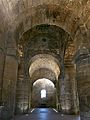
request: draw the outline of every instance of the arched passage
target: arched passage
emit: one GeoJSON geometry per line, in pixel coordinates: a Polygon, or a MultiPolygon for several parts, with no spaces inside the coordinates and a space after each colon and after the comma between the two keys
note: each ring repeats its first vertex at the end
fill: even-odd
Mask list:
{"type": "Polygon", "coordinates": [[[56,96],[55,98],[56,94],[56,89],[54,83],[48,79],[44,78],[42,78],[37,80],[33,83],[32,94],[32,107],[56,107],[56,96]],[[41,97],[41,92],[43,91],[47,92],[46,93],[45,97],[41,97]]]}
{"type": "MultiPolygon", "coordinates": [[[[90,87],[90,54],[90,0],[54,0],[1,0],[0,3],[0,20],[1,18],[0,27],[0,43],[1,49],[3,48],[5,56],[5,60],[1,54],[1,62],[2,64],[4,59],[5,61],[5,65],[1,65],[0,69],[0,73],[2,77],[0,81],[1,84],[3,81],[3,85],[0,85],[1,91],[0,90],[1,97],[3,97],[0,102],[4,101],[7,105],[4,107],[10,106],[11,112],[12,110],[14,114],[15,100],[15,95],[14,97],[15,92],[19,91],[21,93],[18,96],[21,97],[22,101],[27,101],[26,94],[25,92],[27,88],[28,84],[30,80],[28,71],[29,65],[29,61],[32,57],[33,56],[39,53],[43,54],[44,53],[56,54],[60,55],[58,53],[63,53],[65,52],[66,56],[64,57],[65,59],[65,68],[67,67],[69,79],[69,82],[72,88],[71,87],[72,92],[72,96],[75,96],[75,92],[74,87],[76,88],[75,83],[75,78],[76,78],[78,83],[77,85],[78,89],[79,97],[81,97],[83,93],[82,91],[87,88],[87,84],[85,83],[88,83],[88,87],[90,87]],[[57,41],[56,38],[62,39],[59,35],[58,37],[58,32],[55,32],[56,28],[56,26],[57,26],[67,32],[69,35],[74,41],[75,49],[71,49],[71,47],[67,49],[67,54],[66,52],[61,49],[61,52],[55,49],[59,47],[57,45],[55,41],[57,41]],[[54,32],[50,32],[50,34],[45,33],[46,27],[43,30],[43,24],[47,24],[51,26],[53,25],[55,28],[54,32]],[[74,72],[73,65],[72,66],[70,59],[72,60],[73,56],[71,51],[73,51],[77,53],[74,57],[76,68],[74,72]],[[10,63],[16,64],[17,61],[20,65],[23,64],[22,69],[19,66],[19,73],[17,67],[14,66],[10,63]],[[39,25],[40,26],[38,30],[37,31],[33,31],[33,36],[31,32],[33,28],[34,27],[39,25]],[[47,41],[51,40],[55,42],[51,42],[49,43],[53,45],[48,47],[47,41]],[[83,48],[89,49],[87,53],[82,52],[83,48]],[[18,51],[18,47],[17,46],[23,47],[24,50],[19,49],[19,54],[17,53],[18,51]],[[74,79],[71,74],[72,72],[74,77],[74,73],[75,71],[76,72],[76,76],[74,79]],[[27,31],[29,31],[31,36],[29,40],[27,31]],[[33,47],[31,41],[32,41],[36,40],[33,47]],[[72,56],[68,61],[68,55],[72,56]],[[45,32],[43,34],[41,33],[40,29],[45,32]],[[24,38],[20,40],[23,42],[18,41],[21,37],[24,38]],[[16,88],[16,81],[17,83],[17,90],[15,90],[16,88]],[[17,79],[17,71],[19,75],[17,79]],[[22,87],[21,89],[21,86],[24,86],[24,91],[22,87]],[[57,33],[57,36],[53,36],[51,35],[56,35],[57,33]],[[13,75],[10,75],[12,71],[13,75]],[[80,51],[81,49],[80,54],[79,53],[79,49],[80,51]],[[25,38],[22,37],[25,35],[25,38]],[[28,50],[25,50],[27,47],[28,50]],[[84,85],[83,87],[80,85],[84,85]],[[7,84],[12,83],[9,85],[7,84]],[[32,48],[29,47],[32,46],[32,48]],[[10,105],[7,104],[10,103],[10,105]],[[31,31],[28,30],[30,29],[31,31]],[[36,32],[39,31],[38,33],[36,32]],[[39,35],[42,34],[41,36],[39,35]],[[11,72],[8,71],[10,70],[11,72]]],[[[66,74],[64,70],[63,64],[60,65],[61,69],[60,73],[62,73],[60,77],[59,75],[59,80],[64,80],[65,76],[64,73],[66,74]]],[[[61,31],[58,29],[59,33],[60,31],[61,36],[65,36],[64,39],[65,39],[67,35],[63,31],[61,35],[61,31]]],[[[63,45],[67,44],[66,41],[61,40],[66,44],[59,46],[60,49],[63,45]]],[[[64,54],[61,54],[60,59],[58,60],[62,61],[61,57],[64,54]]],[[[17,100],[19,103],[18,97],[17,98],[16,102],[17,100]]],[[[61,87],[62,86],[63,86],[63,81],[62,83],[61,87]]],[[[66,90],[65,86],[63,87],[66,90]]],[[[37,70],[32,74],[36,72],[37,70]]],[[[52,73],[51,70],[50,73],[52,73]]],[[[81,103],[83,106],[82,102],[81,103]]]]}
{"type": "Polygon", "coordinates": [[[32,57],[33,58],[29,61],[30,63],[29,72],[30,78],[30,82],[32,86],[31,95],[32,93],[31,98],[31,107],[43,107],[41,106],[50,107],[56,107],[56,103],[57,93],[56,89],[58,88],[56,88],[58,81],[58,77],[60,74],[60,64],[58,60],[59,59],[57,59],[51,55],[49,54],[39,54],[32,57]],[[46,99],[41,99],[41,90],[42,90],[45,89],[47,94],[47,95],[46,99]],[[52,100],[52,103],[49,102],[52,100]],[[34,101],[39,100],[36,102],[34,101]]]}
{"type": "MultiPolygon", "coordinates": [[[[22,49],[19,48],[20,51],[21,49],[21,53],[23,53],[22,57],[24,57],[25,67],[25,77],[28,77],[30,82],[31,90],[30,95],[30,99],[29,101],[31,105],[32,88],[33,84],[37,79],[46,78],[51,80],[56,85],[57,101],[56,99],[57,104],[57,108],[62,111],[69,114],[72,113],[77,113],[78,111],[78,107],[76,99],[78,99],[78,96],[77,96],[75,87],[74,87],[76,83],[75,79],[69,74],[71,72],[68,72],[69,76],[69,79],[65,78],[66,68],[68,71],[72,69],[71,68],[72,64],[71,64],[73,56],[74,56],[75,50],[73,50],[74,46],[73,40],[69,34],[61,28],[55,25],[43,24],[35,26],[34,27],[23,34],[18,44],[18,46],[20,46],[20,44],[22,49]],[[68,103],[70,107],[67,110],[67,107],[68,103]],[[72,53],[70,50],[72,47],[72,53]],[[73,78],[73,82],[71,81],[73,78]],[[73,96],[75,96],[74,98],[73,100],[73,96]],[[65,65],[69,64],[68,65],[68,66],[65,65]],[[72,88],[70,87],[71,85],[72,87],[72,88]],[[63,108],[64,105],[64,110],[63,108]],[[76,92],[73,92],[74,91],[76,92]],[[63,101],[65,102],[62,102],[63,101]]],[[[74,67],[74,64],[73,65],[74,67]]]]}

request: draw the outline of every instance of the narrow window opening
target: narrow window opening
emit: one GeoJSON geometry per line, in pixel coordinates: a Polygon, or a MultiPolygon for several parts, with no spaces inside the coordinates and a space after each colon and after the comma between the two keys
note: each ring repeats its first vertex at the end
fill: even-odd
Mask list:
{"type": "Polygon", "coordinates": [[[46,98],[46,91],[47,90],[43,89],[41,91],[41,98],[46,98]]]}

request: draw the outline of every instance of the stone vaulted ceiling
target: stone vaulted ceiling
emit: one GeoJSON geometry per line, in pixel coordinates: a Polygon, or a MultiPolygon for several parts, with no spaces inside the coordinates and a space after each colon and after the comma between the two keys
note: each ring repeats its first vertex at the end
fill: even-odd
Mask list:
{"type": "MultiPolygon", "coordinates": [[[[8,34],[8,42],[11,42],[11,47],[12,45],[15,47],[15,43],[14,46],[13,43],[21,37],[23,33],[24,33],[28,30],[34,26],[42,24],[47,24],[56,25],[60,27],[70,34],[70,37],[71,35],[72,39],[76,39],[77,34],[79,34],[79,36],[78,40],[80,41],[82,38],[83,35],[84,41],[86,40],[90,43],[89,39],[90,39],[90,0],[50,0],[0,0],[0,36],[1,42],[3,38],[3,34],[8,34]],[[80,32],[77,32],[78,31],[80,32]]],[[[73,49],[73,47],[70,48],[73,49]]],[[[67,51],[69,51],[68,49],[67,51]]],[[[67,54],[66,56],[68,56],[67,54]]],[[[1,43],[2,45],[2,42],[1,43]]],[[[10,48],[10,45],[9,46],[10,48]]]]}
{"type": "MultiPolygon", "coordinates": [[[[10,27],[15,28],[21,25],[22,23],[24,31],[26,31],[30,25],[31,24],[33,25],[38,23],[39,24],[45,22],[49,22],[53,21],[50,19],[52,18],[55,24],[55,22],[59,24],[61,23],[59,22],[63,22],[64,30],[68,21],[69,29],[72,29],[69,27],[73,27],[70,25],[77,23],[81,28],[83,33],[84,29],[87,31],[90,30],[90,0],[54,0],[56,1],[52,0],[0,0],[0,17],[2,21],[0,22],[4,24],[5,26],[5,21],[9,26],[10,27]],[[43,18],[42,19],[42,20],[39,19],[43,18]]],[[[69,32],[71,32],[70,30],[69,32]]]]}

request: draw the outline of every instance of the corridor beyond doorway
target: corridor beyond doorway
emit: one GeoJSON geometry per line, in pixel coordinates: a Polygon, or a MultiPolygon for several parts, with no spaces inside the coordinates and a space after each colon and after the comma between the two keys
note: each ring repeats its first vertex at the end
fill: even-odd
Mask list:
{"type": "Polygon", "coordinates": [[[76,115],[65,115],[58,113],[55,109],[51,108],[36,108],[34,109],[33,109],[27,114],[20,116],[16,116],[14,120],[80,120],[80,117],[76,115]]]}

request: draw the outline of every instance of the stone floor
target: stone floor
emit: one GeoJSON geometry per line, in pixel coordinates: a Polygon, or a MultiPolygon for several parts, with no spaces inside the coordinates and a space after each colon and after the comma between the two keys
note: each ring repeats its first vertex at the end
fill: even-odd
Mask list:
{"type": "Polygon", "coordinates": [[[32,109],[30,113],[28,114],[27,114],[20,116],[16,116],[14,120],[80,120],[80,117],[75,115],[65,115],[58,113],[55,109],[47,108],[35,108],[37,109],[32,109]]]}

